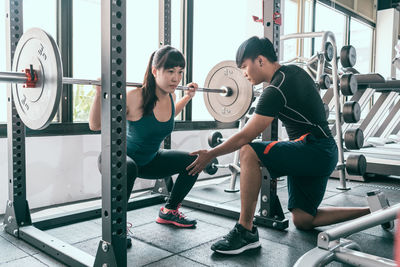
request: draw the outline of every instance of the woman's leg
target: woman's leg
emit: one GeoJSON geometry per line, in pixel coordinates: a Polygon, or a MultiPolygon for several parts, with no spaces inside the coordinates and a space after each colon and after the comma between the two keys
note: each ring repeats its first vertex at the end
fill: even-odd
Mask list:
{"type": "Polygon", "coordinates": [[[177,178],[165,207],[169,209],[176,209],[190,191],[197,179],[198,175],[192,176],[188,174],[186,167],[192,163],[196,158],[196,156],[192,156],[187,152],[175,150],[160,150],[156,157],[148,164],[139,168],[139,178],[155,179],[179,174],[177,178]]]}
{"type": "MultiPolygon", "coordinates": [[[[135,162],[128,156],[126,157],[127,171],[127,192],[126,190],[127,196],[127,201],[129,200],[133,186],[138,173],[138,168],[135,162]]],[[[101,174],[101,153],[98,157],[98,168],[101,174]]]]}

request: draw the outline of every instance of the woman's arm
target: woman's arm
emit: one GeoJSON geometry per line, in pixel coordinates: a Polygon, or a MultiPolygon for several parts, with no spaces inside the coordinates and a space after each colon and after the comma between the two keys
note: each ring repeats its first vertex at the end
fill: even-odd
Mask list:
{"type": "Polygon", "coordinates": [[[189,83],[187,86],[191,89],[187,90],[185,96],[181,99],[175,105],[175,116],[177,116],[183,109],[190,100],[194,97],[195,93],[198,88],[198,85],[195,83],[189,83]]]}
{"type": "Polygon", "coordinates": [[[101,86],[96,86],[96,92],[90,109],[89,116],[89,126],[90,130],[95,131],[99,131],[101,128],[101,86]]]}

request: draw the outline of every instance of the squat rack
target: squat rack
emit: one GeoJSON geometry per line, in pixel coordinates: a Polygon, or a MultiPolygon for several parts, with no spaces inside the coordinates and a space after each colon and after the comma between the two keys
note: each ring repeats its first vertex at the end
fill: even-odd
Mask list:
{"type": "MultiPolygon", "coordinates": [[[[53,218],[32,223],[30,211],[26,195],[25,125],[20,118],[14,105],[11,84],[7,86],[8,105],[7,109],[8,169],[8,198],[4,220],[5,231],[10,234],[38,248],[47,254],[70,266],[127,266],[126,227],[126,216],[127,206],[131,209],[162,203],[165,196],[157,193],[147,197],[142,197],[127,204],[125,185],[127,181],[126,172],[126,61],[126,1],[121,0],[101,1],[102,35],[101,51],[102,57],[102,92],[102,127],[101,131],[102,149],[102,208],[75,212],[53,218]],[[97,253],[94,257],[48,234],[44,230],[98,217],[102,216],[102,238],[99,243],[97,253]]],[[[12,62],[17,44],[23,33],[23,0],[8,0],[6,3],[7,69],[11,70],[12,62]]],[[[170,43],[171,0],[159,0],[160,8],[160,27],[163,31],[159,37],[161,46],[170,43]]],[[[156,183],[160,190],[153,191],[164,192],[163,183],[156,183]]]]}

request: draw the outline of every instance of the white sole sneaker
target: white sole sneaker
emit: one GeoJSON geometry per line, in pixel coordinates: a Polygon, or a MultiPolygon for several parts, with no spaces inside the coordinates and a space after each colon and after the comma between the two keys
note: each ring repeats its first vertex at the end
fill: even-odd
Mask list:
{"type": "Polygon", "coordinates": [[[224,251],[226,250],[216,250],[214,251],[223,254],[227,254],[232,255],[239,254],[247,250],[254,249],[262,246],[261,245],[261,244],[258,240],[257,242],[251,243],[238,249],[234,250],[224,251]]]}

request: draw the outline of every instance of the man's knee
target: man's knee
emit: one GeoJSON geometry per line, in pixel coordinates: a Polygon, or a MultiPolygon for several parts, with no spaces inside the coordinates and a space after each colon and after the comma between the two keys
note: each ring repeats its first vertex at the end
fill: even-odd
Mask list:
{"type": "Polygon", "coordinates": [[[242,162],[248,160],[255,161],[253,160],[258,160],[258,156],[257,155],[253,148],[248,144],[246,144],[240,148],[240,161],[242,162]]]}
{"type": "Polygon", "coordinates": [[[293,223],[297,229],[302,230],[310,230],[314,228],[313,221],[314,217],[311,215],[301,210],[297,209],[294,209],[290,212],[292,212],[292,217],[293,223]]]}

